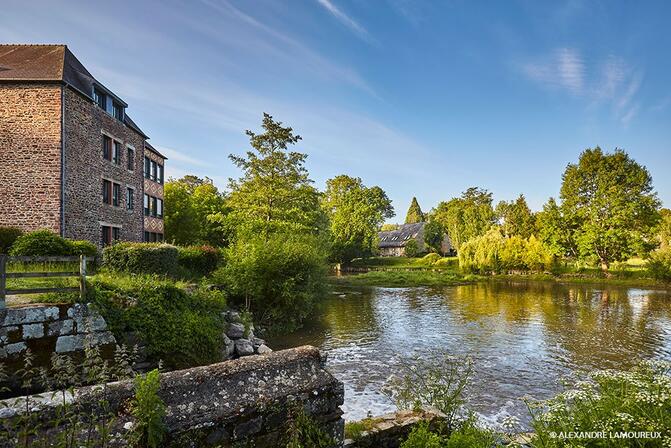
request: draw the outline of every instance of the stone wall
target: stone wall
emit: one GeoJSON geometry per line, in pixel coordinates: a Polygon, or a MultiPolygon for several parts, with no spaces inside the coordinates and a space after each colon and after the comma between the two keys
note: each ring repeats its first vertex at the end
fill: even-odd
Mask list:
{"type": "MultiPolygon", "coordinates": [[[[343,424],[340,407],[343,402],[344,392],[343,384],[324,369],[322,356],[317,348],[306,346],[259,356],[252,356],[216,364],[162,374],[159,395],[167,406],[166,423],[168,439],[162,446],[189,447],[217,446],[227,448],[235,446],[253,446],[257,448],[279,447],[292,411],[300,405],[323,429],[334,436],[335,446],[342,446],[343,424]]],[[[76,390],[72,401],[85,410],[95,410],[102,401],[109,403],[112,411],[117,414],[112,432],[112,436],[123,436],[135,424],[127,406],[133,395],[133,385],[130,381],[109,384],[107,388],[89,387],[76,390]]],[[[38,410],[38,418],[31,424],[42,433],[57,432],[58,428],[48,429],[44,427],[58,412],[58,406],[45,394],[40,397],[32,397],[32,408],[38,410]]],[[[25,410],[25,398],[19,404],[10,401],[0,402],[0,408],[6,423],[18,418],[25,410]]],[[[115,446],[127,446],[123,441],[117,441],[115,446]]]]}
{"type": "Polygon", "coordinates": [[[418,423],[424,422],[428,423],[429,428],[435,429],[444,421],[445,416],[435,409],[428,408],[415,411],[400,411],[383,415],[378,417],[368,418],[356,423],[363,430],[353,438],[345,440],[344,444],[344,448],[398,448],[418,423]]]}
{"type": "MultiPolygon", "coordinates": [[[[102,316],[88,306],[81,304],[72,305],[43,305],[20,307],[13,307],[0,310],[0,360],[10,377],[7,385],[10,387],[9,395],[16,392],[19,380],[13,377],[16,372],[24,367],[24,357],[28,348],[35,358],[33,366],[38,367],[50,367],[52,353],[82,356],[86,337],[91,344],[99,346],[104,356],[111,357],[116,345],[115,338],[109,330],[102,316]]],[[[4,386],[0,382],[0,389],[4,386]]]]}
{"type": "Polygon", "coordinates": [[[34,84],[0,84],[0,226],[15,226],[27,231],[31,231],[45,228],[60,233],[61,223],[61,86],[57,84],[34,84]]]}
{"type": "Polygon", "coordinates": [[[101,109],[90,100],[70,89],[65,89],[65,237],[76,239],[85,239],[101,246],[101,225],[120,227],[120,239],[130,241],[143,241],[143,175],[144,137],[140,135],[101,109]],[[102,186],[103,178],[121,185],[122,199],[119,207],[102,203],[102,186]],[[103,133],[122,143],[121,161],[119,165],[103,158],[102,143],[103,133]],[[126,208],[126,187],[134,188],[134,207],[132,211],[126,208]],[[128,144],[134,148],[133,170],[128,170],[127,151],[128,144]]]}

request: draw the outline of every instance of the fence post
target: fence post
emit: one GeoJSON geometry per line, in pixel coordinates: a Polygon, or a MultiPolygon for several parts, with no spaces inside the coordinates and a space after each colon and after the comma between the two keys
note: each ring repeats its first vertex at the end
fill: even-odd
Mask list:
{"type": "Polygon", "coordinates": [[[5,300],[6,296],[6,272],[7,256],[0,254],[0,310],[5,308],[6,306],[5,300]]]}
{"type": "Polygon", "coordinates": [[[86,297],[86,277],[87,273],[86,272],[87,268],[86,263],[86,255],[80,255],[80,298],[83,302],[86,297]]]}

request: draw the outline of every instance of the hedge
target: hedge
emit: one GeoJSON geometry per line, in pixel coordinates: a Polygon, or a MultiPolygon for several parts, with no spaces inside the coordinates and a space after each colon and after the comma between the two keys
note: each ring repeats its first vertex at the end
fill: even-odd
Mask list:
{"type": "Polygon", "coordinates": [[[10,249],[18,237],[19,238],[24,232],[20,229],[15,227],[0,227],[0,254],[7,254],[10,249]]]}
{"type": "Polygon", "coordinates": [[[154,274],[171,276],[175,276],[179,273],[178,258],[178,248],[169,244],[155,243],[143,243],[121,242],[107,247],[103,251],[103,265],[113,271],[124,272],[136,274],[154,274]]]}
{"type": "Polygon", "coordinates": [[[190,246],[178,248],[178,262],[180,267],[185,270],[196,276],[207,276],[216,270],[222,258],[222,253],[217,249],[207,245],[203,246],[190,246]]]}
{"type": "Polygon", "coordinates": [[[84,255],[89,257],[93,257],[97,256],[97,248],[93,243],[83,240],[71,240],[63,238],[55,233],[48,230],[39,230],[19,236],[14,242],[9,252],[10,255],[17,256],[71,256],[84,255]]]}

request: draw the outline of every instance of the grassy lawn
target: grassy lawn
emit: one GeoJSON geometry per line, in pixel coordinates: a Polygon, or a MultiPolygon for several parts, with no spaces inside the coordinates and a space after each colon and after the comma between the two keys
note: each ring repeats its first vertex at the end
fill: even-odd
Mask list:
{"type": "Polygon", "coordinates": [[[374,269],[379,268],[418,269],[437,270],[451,270],[458,269],[458,257],[441,257],[438,262],[428,256],[419,258],[397,257],[374,257],[363,259],[355,259],[348,265],[357,268],[370,268],[374,269]]]}

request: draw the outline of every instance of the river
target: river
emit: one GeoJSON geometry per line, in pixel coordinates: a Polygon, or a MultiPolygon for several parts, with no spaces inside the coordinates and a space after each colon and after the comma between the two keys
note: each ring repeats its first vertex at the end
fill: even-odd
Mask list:
{"type": "Polygon", "coordinates": [[[468,394],[468,405],[485,423],[495,426],[508,416],[517,416],[523,424],[528,423],[528,415],[522,397],[547,398],[562,390],[560,382],[563,378],[575,378],[584,370],[610,368],[621,369],[630,367],[640,360],[657,358],[671,360],[671,295],[670,291],[546,283],[486,282],[461,286],[396,288],[342,288],[327,298],[318,316],[298,332],[273,339],[273,349],[280,349],[306,344],[314,345],[328,353],[327,368],[345,384],[345,417],[348,421],[363,418],[369,413],[376,415],[396,409],[388,394],[389,379],[418,358],[449,355],[472,357],[475,368],[468,394]]]}

